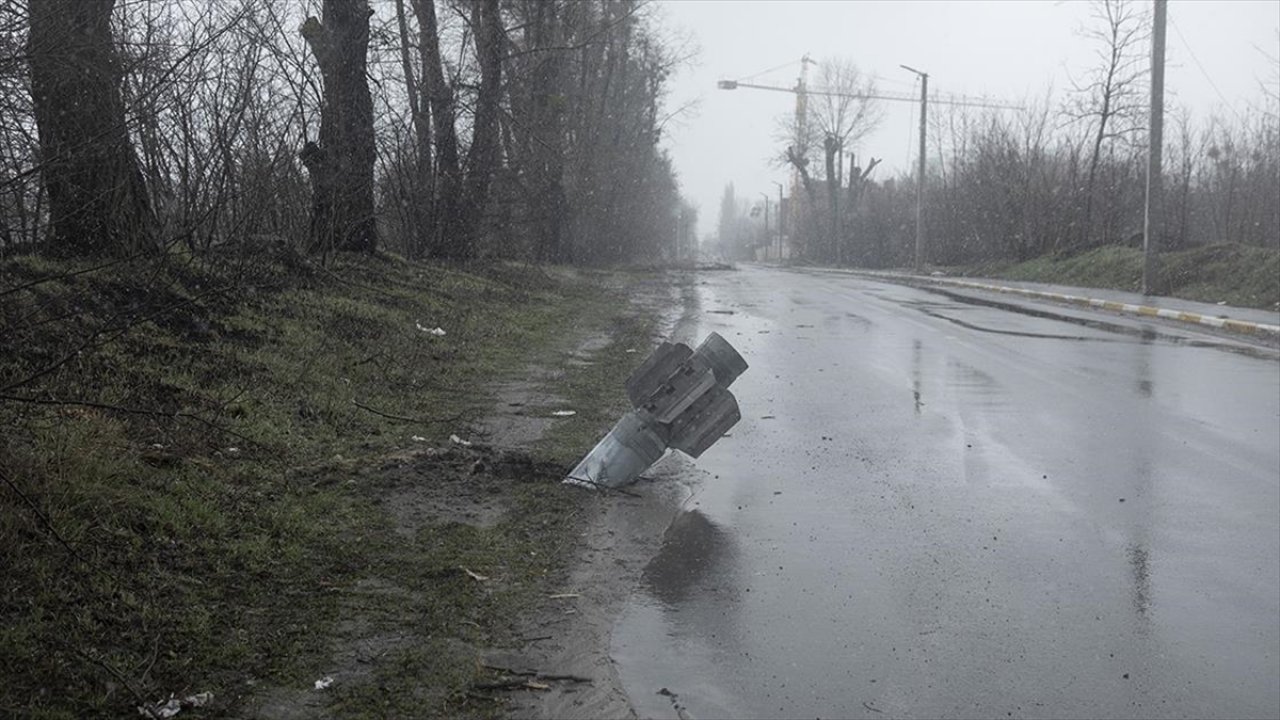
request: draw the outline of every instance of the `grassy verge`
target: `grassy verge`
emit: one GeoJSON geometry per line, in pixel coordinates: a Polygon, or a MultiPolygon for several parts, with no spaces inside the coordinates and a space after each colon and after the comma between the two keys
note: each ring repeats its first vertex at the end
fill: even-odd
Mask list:
{"type": "MultiPolygon", "coordinates": [[[[1232,306],[1271,309],[1280,308],[1280,251],[1249,246],[1220,244],[1161,254],[1159,281],[1166,290],[1160,294],[1203,302],[1224,302],[1232,306]]],[[[1067,258],[1043,257],[1019,263],[987,263],[950,269],[954,274],[1113,289],[1136,292],[1141,290],[1143,258],[1141,250],[1110,245],[1067,258]]]]}
{"type": "MultiPolygon", "coordinates": [[[[501,640],[523,596],[557,567],[551,549],[571,535],[572,508],[536,459],[506,479],[485,470],[491,458],[404,459],[397,475],[382,460],[410,447],[448,446],[451,433],[465,436],[492,404],[492,384],[539,358],[556,357],[562,336],[604,328],[617,338],[601,352],[611,357],[648,338],[645,322],[626,315],[626,300],[591,283],[510,265],[459,271],[387,259],[344,258],[327,271],[284,257],[265,254],[224,265],[179,255],[100,268],[21,257],[0,266],[0,537],[0,715],[19,717],[136,716],[134,705],[212,689],[216,703],[191,715],[236,712],[238,700],[265,686],[305,688],[334,661],[335,637],[370,634],[352,626],[416,622],[414,645],[386,645],[370,681],[333,692],[328,714],[353,717],[392,714],[400,702],[422,715],[494,714],[498,706],[468,699],[466,689],[479,673],[464,648],[501,640]],[[448,482],[483,477],[511,511],[495,524],[479,526],[431,515],[406,530],[387,503],[386,494],[411,482],[449,496],[448,482]],[[483,584],[457,569],[464,566],[495,578],[483,584]]],[[[546,446],[561,461],[594,432],[600,388],[619,385],[629,364],[599,362],[566,375],[583,417],[546,446]]]]}

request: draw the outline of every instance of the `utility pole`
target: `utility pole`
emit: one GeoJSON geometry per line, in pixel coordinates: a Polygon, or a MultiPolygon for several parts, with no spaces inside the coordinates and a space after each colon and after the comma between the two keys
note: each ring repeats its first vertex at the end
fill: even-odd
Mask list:
{"type": "Polygon", "coordinates": [[[926,159],[927,98],[928,74],[905,65],[899,66],[919,76],[921,81],[918,175],[916,193],[916,238],[914,258],[914,270],[917,274],[923,272],[923,261],[925,237],[924,217],[923,213],[925,185],[926,159]]]}
{"type": "Polygon", "coordinates": [[[778,258],[779,264],[781,264],[783,251],[783,238],[785,214],[783,211],[783,184],[776,181],[772,181],[778,188],[778,219],[777,223],[778,239],[778,258]]]}
{"type": "Polygon", "coordinates": [[[1153,30],[1151,56],[1151,88],[1145,208],[1144,215],[1144,257],[1142,291],[1145,296],[1157,291],[1158,260],[1157,255],[1159,250],[1157,236],[1163,224],[1162,179],[1163,113],[1163,97],[1167,0],[1154,0],[1153,30]]]}

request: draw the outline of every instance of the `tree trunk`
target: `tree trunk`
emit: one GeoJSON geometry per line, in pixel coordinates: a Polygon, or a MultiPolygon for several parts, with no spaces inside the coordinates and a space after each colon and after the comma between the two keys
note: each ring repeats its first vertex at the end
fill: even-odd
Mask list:
{"type": "Polygon", "coordinates": [[[301,159],[311,175],[313,200],[310,240],[312,251],[327,252],[333,250],[373,252],[378,244],[373,189],[375,154],[372,103],[366,73],[370,9],[364,0],[323,0],[323,23],[310,16],[300,30],[317,60],[324,83],[319,143],[307,142],[301,153],[301,159]]]}
{"type": "Polygon", "coordinates": [[[474,250],[468,244],[469,237],[459,231],[461,219],[463,185],[455,123],[455,103],[453,90],[446,82],[440,50],[438,28],[434,0],[413,0],[413,7],[419,23],[424,82],[427,89],[436,144],[436,199],[434,211],[436,225],[431,251],[432,256],[450,258],[469,258],[474,250]]]}
{"type": "Polygon", "coordinates": [[[799,198],[792,198],[797,205],[796,217],[805,219],[804,233],[798,226],[793,228],[794,237],[791,245],[797,252],[797,259],[814,259],[819,254],[817,245],[819,245],[817,212],[818,202],[811,176],[807,169],[809,159],[799,155],[793,145],[786,150],[787,161],[800,176],[801,181],[808,203],[807,211],[798,208],[799,198]]]}
{"type": "MultiPolygon", "coordinates": [[[[1077,248],[1081,250],[1092,248],[1095,244],[1092,238],[1093,222],[1093,209],[1095,193],[1097,172],[1101,157],[1102,144],[1106,136],[1107,125],[1110,119],[1110,105],[1111,99],[1110,90],[1106,89],[1103,96],[1097,131],[1094,137],[1085,187],[1086,201],[1083,222],[1077,248]]],[[[1111,77],[1108,76],[1108,85],[1111,77]]]]}
{"type": "MultiPolygon", "coordinates": [[[[534,63],[529,84],[531,128],[526,156],[531,159],[531,179],[533,187],[530,196],[536,218],[534,232],[535,257],[541,262],[562,263],[572,260],[571,246],[564,237],[567,226],[568,206],[564,183],[564,79],[567,50],[550,49],[539,53],[534,63]]],[[[553,48],[562,43],[562,21],[557,3],[544,0],[532,0],[527,3],[533,21],[530,29],[531,47],[539,49],[553,48]]]]}
{"type": "Polygon", "coordinates": [[[30,61],[33,108],[38,131],[43,178],[48,194],[53,253],[66,255],[125,254],[158,247],[158,226],[128,133],[121,89],[123,73],[113,45],[110,21],[115,0],[29,0],[30,31],[27,49],[30,61]]]}
{"type": "Polygon", "coordinates": [[[395,0],[396,19],[401,37],[400,52],[415,139],[414,167],[411,177],[410,207],[409,214],[411,220],[409,252],[410,257],[419,257],[429,242],[430,233],[434,227],[434,219],[432,215],[432,161],[430,120],[425,98],[415,78],[410,50],[410,40],[404,0],[395,0]]]}
{"type": "Polygon", "coordinates": [[[460,225],[460,230],[468,257],[474,255],[481,224],[488,200],[489,189],[501,161],[499,127],[499,120],[503,47],[503,29],[498,0],[474,0],[473,23],[476,28],[475,43],[481,78],[476,103],[472,139],[467,156],[467,170],[460,225]]]}

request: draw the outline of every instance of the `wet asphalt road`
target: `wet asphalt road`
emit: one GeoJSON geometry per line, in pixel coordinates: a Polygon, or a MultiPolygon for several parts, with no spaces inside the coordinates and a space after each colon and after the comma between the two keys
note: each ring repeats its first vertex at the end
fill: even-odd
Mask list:
{"type": "Polygon", "coordinates": [[[638,712],[645,717],[1271,717],[1280,716],[1280,361],[1273,350],[1253,350],[1174,326],[1037,304],[1038,310],[1103,321],[1095,326],[1001,309],[934,292],[827,274],[748,268],[736,273],[705,273],[693,337],[715,329],[736,345],[752,366],[734,385],[744,420],[696,463],[709,475],[698,483],[613,634],[613,654],[638,712]]]}

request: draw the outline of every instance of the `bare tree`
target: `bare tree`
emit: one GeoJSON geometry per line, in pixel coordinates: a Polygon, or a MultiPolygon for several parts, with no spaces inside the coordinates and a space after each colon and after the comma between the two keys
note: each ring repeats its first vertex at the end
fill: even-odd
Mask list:
{"type": "Polygon", "coordinates": [[[842,258],[841,228],[843,224],[841,210],[843,153],[853,148],[861,138],[875,129],[881,117],[881,109],[873,96],[876,91],[874,82],[862,73],[855,64],[846,59],[831,57],[817,63],[819,71],[815,87],[797,95],[797,113],[785,116],[780,122],[780,138],[784,144],[782,160],[799,174],[810,205],[817,210],[817,195],[809,157],[814,148],[822,147],[824,161],[822,175],[825,190],[826,218],[823,241],[814,248],[814,259],[839,262],[842,258]]]}
{"type": "Polygon", "coordinates": [[[459,242],[468,255],[473,254],[482,217],[486,209],[490,187],[499,167],[501,156],[499,142],[499,106],[501,98],[502,66],[505,53],[505,33],[498,0],[473,0],[471,18],[471,23],[475,30],[476,53],[480,71],[480,81],[477,93],[471,140],[466,159],[466,175],[459,229],[463,237],[459,242]]]}
{"type": "Polygon", "coordinates": [[[843,262],[843,215],[840,202],[842,182],[841,171],[843,154],[877,126],[882,116],[878,102],[870,96],[876,92],[874,81],[862,74],[854,62],[844,58],[829,57],[818,64],[818,82],[822,92],[809,99],[814,129],[822,138],[826,172],[829,219],[828,253],[837,264],[843,262]]]}
{"type": "Polygon", "coordinates": [[[436,198],[434,217],[436,224],[431,250],[432,255],[439,257],[465,258],[471,255],[473,249],[461,244],[470,238],[458,232],[462,206],[463,181],[458,136],[455,125],[457,113],[453,86],[446,81],[440,41],[440,30],[434,0],[413,0],[414,11],[418,19],[424,82],[429,101],[435,145],[436,174],[435,183],[436,198]]]}
{"type": "Polygon", "coordinates": [[[429,101],[418,81],[421,76],[420,71],[415,78],[415,62],[411,47],[422,46],[411,37],[404,0],[394,0],[397,26],[400,36],[399,49],[407,100],[409,106],[414,152],[411,161],[407,199],[409,205],[408,254],[415,257],[421,254],[431,239],[427,236],[434,224],[432,198],[434,185],[433,179],[430,114],[429,101]]]}
{"type": "Polygon", "coordinates": [[[323,0],[323,21],[309,16],[300,30],[317,60],[324,82],[324,99],[318,143],[308,141],[299,155],[311,176],[313,187],[311,244],[313,251],[350,250],[373,252],[378,244],[373,195],[375,152],[372,103],[366,73],[366,62],[369,43],[369,19],[373,11],[363,0],[323,0]]]}
{"type": "Polygon", "coordinates": [[[77,255],[130,253],[158,246],[158,229],[126,123],[126,108],[121,94],[122,70],[110,27],[114,0],[29,0],[29,30],[28,49],[34,117],[38,130],[42,173],[49,200],[49,217],[55,253],[77,255]]]}
{"type": "MultiPolygon", "coordinates": [[[[1142,114],[1146,109],[1143,91],[1149,68],[1145,51],[1150,33],[1150,19],[1134,0],[1093,0],[1092,19],[1095,24],[1082,31],[1083,36],[1094,44],[1097,63],[1085,81],[1074,86],[1079,100],[1071,113],[1091,128],[1092,144],[1084,190],[1085,209],[1077,242],[1081,247],[1096,244],[1092,237],[1098,174],[1107,146],[1116,139],[1126,138],[1143,127],[1142,114]]],[[[1105,243],[1113,239],[1105,232],[1096,242],[1105,243]]]]}
{"type": "Polygon", "coordinates": [[[574,30],[572,8],[557,0],[524,0],[514,5],[517,22],[523,29],[515,42],[510,59],[511,72],[507,88],[511,112],[508,122],[511,138],[508,150],[509,158],[526,172],[519,176],[520,189],[529,208],[528,216],[532,227],[533,254],[542,261],[564,262],[572,258],[572,240],[567,237],[569,206],[565,188],[566,128],[566,101],[573,51],[566,46],[567,39],[574,30]]]}
{"type": "Polygon", "coordinates": [[[13,252],[20,248],[34,248],[39,238],[45,201],[44,187],[40,180],[37,168],[39,143],[32,113],[26,47],[28,33],[26,8],[16,2],[0,3],[0,254],[13,252]]]}

